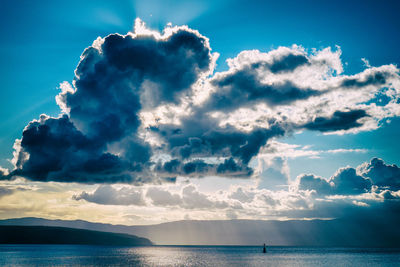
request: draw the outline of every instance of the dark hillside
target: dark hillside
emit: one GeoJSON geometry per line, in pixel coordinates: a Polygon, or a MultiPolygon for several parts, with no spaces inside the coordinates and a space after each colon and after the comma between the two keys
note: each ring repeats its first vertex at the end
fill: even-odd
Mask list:
{"type": "Polygon", "coordinates": [[[116,233],[103,232],[80,229],[67,228],[63,227],[33,226],[18,226],[2,225],[0,228],[0,243],[3,244],[72,244],[93,245],[142,246],[153,245],[150,240],[132,235],[116,233]]]}

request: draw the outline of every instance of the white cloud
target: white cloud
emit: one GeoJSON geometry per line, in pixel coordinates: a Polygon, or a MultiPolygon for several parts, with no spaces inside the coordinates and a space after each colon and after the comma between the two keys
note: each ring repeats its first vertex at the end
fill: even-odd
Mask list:
{"type": "Polygon", "coordinates": [[[95,191],[91,193],[83,192],[77,195],[73,195],[73,199],[78,200],[85,200],[89,202],[105,205],[145,205],[142,190],[134,187],[123,187],[119,189],[115,189],[112,185],[100,185],[95,191]]]}

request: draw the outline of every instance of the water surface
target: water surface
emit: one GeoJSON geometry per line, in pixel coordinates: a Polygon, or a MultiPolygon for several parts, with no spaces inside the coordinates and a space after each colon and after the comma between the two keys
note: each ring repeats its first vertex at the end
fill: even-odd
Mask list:
{"type": "Polygon", "coordinates": [[[263,247],[235,246],[167,246],[133,247],[96,246],[74,245],[0,245],[0,266],[400,266],[400,249],[360,248],[321,248],[299,247],[269,247],[266,254],[261,253],[263,247]]]}

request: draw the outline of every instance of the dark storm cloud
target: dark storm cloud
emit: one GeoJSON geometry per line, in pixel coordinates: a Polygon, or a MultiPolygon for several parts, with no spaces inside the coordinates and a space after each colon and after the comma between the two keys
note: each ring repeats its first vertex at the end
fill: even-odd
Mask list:
{"type": "Polygon", "coordinates": [[[271,125],[268,129],[262,128],[255,128],[249,132],[241,131],[230,125],[222,127],[218,125],[218,121],[210,117],[204,117],[204,115],[191,115],[190,117],[182,118],[180,126],[166,124],[162,124],[152,130],[162,138],[167,144],[167,150],[174,156],[184,159],[192,157],[232,157],[239,160],[244,164],[248,164],[252,157],[257,155],[261,147],[265,145],[270,138],[283,135],[285,131],[282,126],[271,121],[271,125]]]}
{"type": "Polygon", "coordinates": [[[249,176],[254,172],[251,168],[246,165],[238,163],[232,158],[229,158],[220,163],[207,163],[204,161],[199,159],[187,162],[181,162],[180,160],[176,159],[162,163],[161,162],[156,165],[154,170],[160,175],[169,176],[175,176],[179,175],[189,177],[194,177],[210,176],[239,177],[243,178],[249,176]]]}
{"type": "Polygon", "coordinates": [[[271,56],[270,60],[263,60],[253,63],[244,63],[240,68],[233,71],[217,75],[210,81],[216,89],[205,104],[203,108],[210,110],[221,110],[228,111],[236,109],[240,107],[248,107],[258,103],[265,103],[272,106],[289,104],[297,100],[305,99],[322,94],[324,92],[307,88],[303,88],[296,85],[291,81],[282,79],[284,80],[270,84],[266,84],[261,81],[271,73],[276,74],[290,72],[301,66],[310,64],[309,60],[305,54],[301,54],[297,51],[289,50],[284,49],[282,52],[278,49],[275,54],[271,56]]]}
{"type": "Polygon", "coordinates": [[[195,160],[188,162],[184,163],[177,159],[172,159],[174,160],[168,161],[163,163],[159,162],[154,169],[157,173],[161,174],[165,174],[169,176],[174,175],[193,176],[191,175],[203,176],[207,175],[213,172],[214,166],[213,164],[209,164],[201,160],[195,160]]]}
{"type": "Polygon", "coordinates": [[[261,128],[256,128],[247,132],[239,130],[231,125],[227,125],[222,127],[218,125],[218,121],[201,113],[197,113],[181,119],[181,123],[179,126],[170,124],[161,124],[157,127],[150,129],[161,138],[165,143],[164,151],[176,158],[168,162],[163,163],[158,163],[154,170],[164,176],[167,175],[173,176],[182,175],[196,177],[211,175],[230,177],[248,177],[252,175],[253,171],[248,165],[251,159],[258,154],[261,147],[265,145],[270,138],[283,135],[285,131],[282,126],[271,121],[269,129],[261,128]],[[189,160],[195,158],[208,158],[213,157],[219,159],[224,157],[223,161],[212,163],[206,163],[203,159],[189,160]]]}
{"type": "Polygon", "coordinates": [[[336,111],[329,117],[317,117],[312,121],[302,126],[305,128],[311,130],[317,130],[323,132],[331,131],[346,130],[353,128],[356,128],[362,126],[362,123],[358,122],[359,119],[369,116],[365,110],[359,110],[341,111],[336,111]]]}
{"type": "Polygon", "coordinates": [[[392,192],[394,191],[387,190],[383,190],[385,191],[381,191],[383,192],[381,193],[384,199],[387,200],[396,200],[400,199],[400,196],[398,195],[396,195],[392,192]]]}
{"type": "Polygon", "coordinates": [[[225,161],[224,162],[217,165],[217,174],[225,176],[234,176],[243,177],[250,176],[253,172],[253,170],[247,166],[239,165],[234,161],[232,157],[228,159],[223,160],[225,161]]]}
{"type": "Polygon", "coordinates": [[[57,98],[57,103],[70,113],[59,118],[49,118],[44,116],[38,121],[31,122],[24,130],[17,157],[16,170],[10,175],[21,175],[33,180],[48,181],[109,183],[110,182],[145,182],[152,179],[148,174],[152,152],[150,145],[144,142],[137,134],[140,125],[139,112],[142,108],[157,106],[162,103],[179,102],[178,95],[191,87],[201,74],[209,70],[211,57],[208,41],[197,33],[187,29],[178,29],[167,38],[157,38],[153,35],[138,36],[113,34],[106,37],[99,48],[89,47],[83,53],[79,64],[75,72],[74,89],[63,90],[57,98]],[[108,151],[111,144],[119,153],[112,153],[108,151]],[[147,95],[151,95],[151,102],[148,101],[147,95]]]}
{"type": "Polygon", "coordinates": [[[289,53],[289,54],[283,56],[277,60],[273,61],[273,63],[268,66],[269,65],[263,65],[268,67],[271,71],[271,72],[276,73],[283,72],[292,71],[298,67],[309,63],[308,59],[305,55],[301,54],[293,54],[289,53]]]}
{"type": "Polygon", "coordinates": [[[9,171],[0,167],[0,180],[6,180],[11,179],[11,177],[8,172],[9,171]]]}
{"type": "Polygon", "coordinates": [[[21,142],[21,149],[18,160],[16,164],[17,169],[10,174],[28,177],[33,180],[42,181],[85,182],[111,183],[112,182],[132,182],[135,180],[127,172],[140,172],[142,167],[143,161],[131,162],[110,153],[104,152],[107,143],[101,142],[97,139],[92,139],[86,136],[76,128],[67,115],[57,118],[53,118],[42,116],[40,120],[31,122],[24,130],[21,142]]]}
{"type": "Polygon", "coordinates": [[[369,74],[362,78],[358,78],[348,77],[344,79],[343,80],[341,84],[342,87],[358,87],[358,88],[371,85],[383,85],[385,84],[388,77],[389,77],[390,73],[377,71],[379,72],[374,72],[369,74]]]}
{"type": "Polygon", "coordinates": [[[400,190],[400,169],[396,164],[391,165],[387,165],[382,159],[377,158],[373,158],[369,163],[366,163],[360,166],[359,169],[362,175],[371,179],[375,185],[393,190],[400,190]]]}
{"type": "Polygon", "coordinates": [[[81,194],[72,196],[74,200],[85,200],[88,202],[105,205],[145,205],[145,203],[142,192],[139,190],[124,187],[118,190],[109,185],[101,185],[92,193],[82,192],[81,194]]]}
{"type": "Polygon", "coordinates": [[[206,40],[198,35],[184,30],[179,30],[167,39],[157,40],[153,35],[133,37],[129,34],[125,36],[114,34],[105,38],[100,50],[92,47],[86,49],[76,70],[75,86],[78,89],[74,92],[66,91],[61,97],[70,111],[71,120],[84,132],[91,137],[100,139],[104,142],[119,140],[129,134],[134,134],[139,126],[140,122],[137,114],[143,106],[156,106],[163,102],[178,102],[177,94],[188,89],[198,78],[201,73],[208,70],[211,59],[210,51],[206,44],[206,40]],[[147,100],[146,95],[151,94],[151,104],[147,100]]]}
{"type": "MultiPolygon", "coordinates": [[[[259,59],[252,63],[244,63],[246,67],[244,69],[251,70],[249,69],[256,70],[261,70],[270,72],[275,74],[285,72],[291,72],[300,67],[304,65],[311,65],[310,59],[306,56],[308,55],[302,51],[295,49],[291,49],[284,47],[280,47],[273,52],[269,54],[269,59],[259,59]]],[[[249,52],[246,51],[242,53],[249,52]]]]}
{"type": "Polygon", "coordinates": [[[221,110],[228,111],[242,107],[247,107],[259,103],[265,103],[270,106],[289,104],[297,100],[306,99],[312,96],[320,95],[322,92],[308,88],[302,88],[294,84],[290,81],[282,81],[278,83],[270,84],[265,84],[261,82],[262,77],[259,77],[257,73],[257,69],[252,66],[225,75],[221,75],[212,80],[212,85],[218,89],[211,95],[208,101],[204,104],[204,108],[214,110],[221,110]]]}

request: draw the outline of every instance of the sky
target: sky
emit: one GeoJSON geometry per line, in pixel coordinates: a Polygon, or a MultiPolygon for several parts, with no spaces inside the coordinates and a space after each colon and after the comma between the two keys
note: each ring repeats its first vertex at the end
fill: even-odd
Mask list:
{"type": "Polygon", "coordinates": [[[400,124],[399,21],[397,17],[400,7],[397,1],[153,1],[4,1],[1,8],[0,49],[0,100],[0,218],[37,217],[52,219],[80,219],[99,222],[126,224],[149,224],[186,219],[293,219],[336,218],[359,212],[383,212],[388,219],[397,211],[400,195],[399,142],[400,124]]]}

